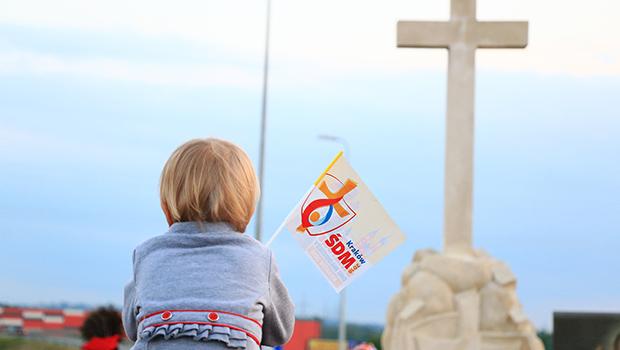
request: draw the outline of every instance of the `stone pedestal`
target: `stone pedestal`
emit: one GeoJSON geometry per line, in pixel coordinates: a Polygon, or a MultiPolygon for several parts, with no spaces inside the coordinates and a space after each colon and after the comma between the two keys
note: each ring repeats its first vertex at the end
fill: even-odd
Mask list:
{"type": "Polygon", "coordinates": [[[438,253],[432,250],[420,250],[414,255],[413,262],[404,270],[402,278],[402,288],[391,300],[388,309],[386,326],[382,339],[383,348],[389,350],[544,350],[543,344],[536,336],[535,329],[525,316],[516,296],[516,279],[507,265],[497,260],[480,250],[470,254],[438,253]]]}

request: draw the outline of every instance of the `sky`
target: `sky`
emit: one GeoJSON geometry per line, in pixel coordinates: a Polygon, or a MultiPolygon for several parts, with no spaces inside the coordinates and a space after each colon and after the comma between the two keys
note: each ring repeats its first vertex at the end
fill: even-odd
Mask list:
{"type": "MultiPolygon", "coordinates": [[[[214,136],[241,144],[257,165],[265,5],[256,1],[177,1],[174,6],[162,1],[3,1],[0,13],[0,167],[0,265],[0,302],[21,303],[69,301],[95,304],[122,303],[122,287],[131,276],[131,251],[138,243],[167,230],[158,200],[158,177],[165,160],[178,145],[191,138],[214,136]]],[[[474,244],[509,264],[518,279],[518,295],[528,316],[539,328],[552,328],[552,311],[620,311],[618,268],[620,264],[620,161],[620,93],[620,23],[615,20],[620,4],[612,0],[577,1],[479,0],[478,20],[529,20],[529,44],[526,50],[479,50],[477,54],[474,219],[474,244]]],[[[340,147],[318,139],[317,134],[332,134],[348,139],[351,163],[407,236],[406,243],[356,281],[348,293],[348,312],[350,321],[384,323],[388,300],[399,290],[401,273],[417,249],[441,249],[447,51],[428,49],[396,49],[396,20],[448,20],[450,3],[425,0],[365,1],[273,1],[270,80],[264,193],[264,233],[272,233],[340,147]]],[[[290,236],[282,234],[272,246],[300,316],[337,317],[338,297],[290,236]]]]}

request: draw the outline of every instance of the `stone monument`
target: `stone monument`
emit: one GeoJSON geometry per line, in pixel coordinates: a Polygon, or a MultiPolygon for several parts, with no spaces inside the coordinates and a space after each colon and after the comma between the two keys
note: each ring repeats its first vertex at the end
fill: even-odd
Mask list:
{"type": "Polygon", "coordinates": [[[527,44],[528,22],[480,22],[476,20],[475,0],[451,0],[451,14],[449,22],[420,22],[402,21],[398,22],[397,39],[398,47],[447,48],[449,53],[446,134],[444,240],[444,249],[441,253],[431,250],[422,250],[415,253],[412,263],[403,272],[401,289],[391,300],[388,308],[386,325],[382,340],[383,348],[389,350],[540,350],[544,348],[533,327],[523,312],[516,295],[516,279],[507,265],[472,247],[472,216],[475,55],[476,48],[524,48],[527,44]]]}

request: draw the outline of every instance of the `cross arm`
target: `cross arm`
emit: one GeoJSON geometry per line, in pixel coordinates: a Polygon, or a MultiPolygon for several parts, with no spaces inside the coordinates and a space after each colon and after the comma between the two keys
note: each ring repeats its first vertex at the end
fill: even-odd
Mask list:
{"type": "Polygon", "coordinates": [[[527,46],[528,42],[528,22],[498,22],[487,21],[483,22],[477,22],[476,27],[477,47],[482,48],[523,48],[527,46]]]}
{"type": "Polygon", "coordinates": [[[453,34],[453,26],[448,22],[420,21],[399,21],[397,24],[397,47],[439,48],[448,48],[452,40],[453,34]]]}

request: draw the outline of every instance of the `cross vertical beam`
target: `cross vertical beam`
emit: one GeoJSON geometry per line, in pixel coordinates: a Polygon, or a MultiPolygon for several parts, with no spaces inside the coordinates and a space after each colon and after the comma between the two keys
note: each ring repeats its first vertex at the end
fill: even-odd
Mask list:
{"type": "Polygon", "coordinates": [[[465,47],[449,49],[448,78],[446,120],[446,139],[445,156],[444,201],[444,249],[460,252],[468,252],[472,245],[473,168],[474,130],[474,119],[475,51],[465,47]]]}
{"type": "Polygon", "coordinates": [[[449,22],[399,21],[397,27],[397,46],[419,48],[445,48],[449,49],[446,120],[445,190],[444,217],[444,248],[445,252],[464,253],[471,253],[472,247],[473,181],[474,149],[475,53],[477,48],[524,48],[527,44],[528,22],[480,22],[476,20],[476,0],[451,0],[451,14],[449,22]]]}

